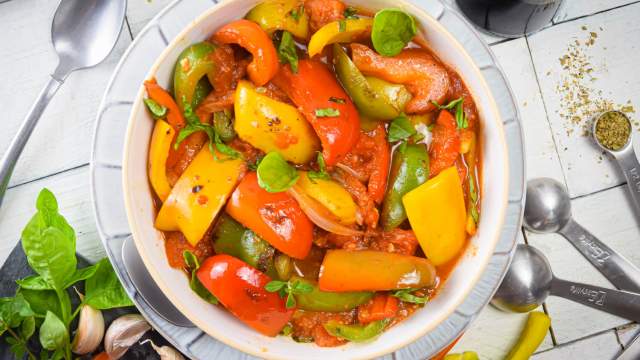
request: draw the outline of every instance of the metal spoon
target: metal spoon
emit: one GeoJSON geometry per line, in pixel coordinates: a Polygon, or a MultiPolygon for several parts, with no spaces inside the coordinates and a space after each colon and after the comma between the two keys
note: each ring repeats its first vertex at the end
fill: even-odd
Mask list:
{"type": "Polygon", "coordinates": [[[495,306],[506,311],[525,312],[530,311],[542,304],[549,295],[562,297],[605,312],[635,321],[640,321],[640,295],[634,293],[567,281],[555,277],[548,262],[543,253],[531,246],[519,244],[516,249],[515,255],[510,267],[492,301],[495,306]]]}
{"type": "Polygon", "coordinates": [[[557,232],[562,235],[598,270],[618,289],[640,293],[640,269],[595,237],[574,220],[571,215],[571,201],[563,185],[555,180],[548,178],[537,178],[529,181],[527,185],[526,203],[524,213],[524,224],[527,229],[534,232],[543,233],[557,232]]]}
{"type": "Polygon", "coordinates": [[[625,114],[619,111],[608,111],[597,116],[593,122],[592,135],[597,145],[603,150],[608,153],[616,159],[626,179],[628,187],[632,197],[637,216],[640,216],[640,164],[635,153],[632,142],[632,134],[630,134],[625,145],[620,150],[612,150],[604,146],[598,139],[596,135],[596,128],[598,123],[605,114],[612,113],[617,113],[623,116],[631,130],[631,122],[625,114]]]}
{"type": "Polygon", "coordinates": [[[71,72],[80,69],[94,66],[103,61],[115,46],[124,22],[126,6],[126,0],[62,0],[56,10],[52,24],[52,43],[58,55],[59,62],[48,82],[42,90],[24,120],[18,132],[0,161],[0,207],[10,179],[16,163],[23,149],[37,122],[53,96],[71,72]]]}

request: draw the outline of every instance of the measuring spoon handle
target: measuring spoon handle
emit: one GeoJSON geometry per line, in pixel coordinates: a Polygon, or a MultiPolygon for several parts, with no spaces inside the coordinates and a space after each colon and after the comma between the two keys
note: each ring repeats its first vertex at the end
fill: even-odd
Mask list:
{"type": "Polygon", "coordinates": [[[624,291],[609,289],[591,285],[571,282],[560,279],[554,278],[551,284],[550,294],[556,296],[562,297],[605,312],[638,322],[640,319],[640,295],[624,291]]]}
{"type": "Polygon", "coordinates": [[[633,203],[637,216],[640,217],[640,164],[636,156],[633,146],[631,145],[621,152],[614,154],[621,168],[626,179],[628,188],[632,197],[633,203]]]}
{"type": "Polygon", "coordinates": [[[640,293],[640,270],[628,260],[599,240],[574,220],[570,219],[568,223],[559,231],[578,251],[618,289],[640,293]]]}

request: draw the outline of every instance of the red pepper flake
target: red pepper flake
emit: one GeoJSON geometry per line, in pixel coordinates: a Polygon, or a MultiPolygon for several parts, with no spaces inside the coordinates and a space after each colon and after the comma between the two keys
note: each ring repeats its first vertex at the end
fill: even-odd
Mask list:
{"type": "Polygon", "coordinates": [[[208,200],[208,197],[204,195],[200,195],[197,197],[197,201],[199,205],[203,205],[207,204],[208,200]]]}

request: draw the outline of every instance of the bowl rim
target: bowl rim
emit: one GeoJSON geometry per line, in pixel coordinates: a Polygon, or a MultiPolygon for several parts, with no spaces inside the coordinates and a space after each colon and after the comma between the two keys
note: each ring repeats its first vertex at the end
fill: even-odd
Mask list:
{"type": "MultiPolygon", "coordinates": [[[[143,84],[140,84],[127,121],[127,128],[124,143],[122,167],[122,181],[126,214],[136,248],[148,272],[166,297],[170,300],[172,304],[201,330],[226,345],[259,358],[278,359],[268,353],[228,338],[223,331],[215,331],[215,327],[210,327],[200,320],[197,314],[192,313],[187,306],[183,307],[174,295],[169,284],[165,283],[161,275],[148,257],[142,240],[137,240],[143,237],[137,223],[134,219],[129,186],[129,155],[133,137],[133,123],[136,118],[136,111],[142,104],[145,92],[143,84]]],[[[495,99],[485,78],[480,69],[464,47],[440,22],[425,10],[409,0],[393,0],[410,13],[438,29],[439,34],[446,37],[448,42],[458,49],[477,77],[484,94],[490,94],[486,111],[493,113],[499,135],[503,167],[503,181],[505,185],[502,192],[502,205],[498,212],[499,221],[492,236],[492,242],[488,243],[493,250],[499,241],[509,201],[509,170],[508,147],[506,142],[504,122],[495,99]]],[[[395,342],[390,346],[367,355],[367,357],[379,357],[397,351],[422,337],[452,315],[468,296],[477,284],[491,258],[492,253],[488,252],[478,268],[472,275],[464,294],[438,314],[428,325],[421,328],[412,335],[395,342]]],[[[178,46],[182,44],[183,40],[193,29],[207,18],[215,14],[222,6],[241,0],[220,0],[187,24],[166,46],[145,75],[145,80],[154,77],[161,65],[166,62],[169,54],[178,46]]],[[[441,6],[448,7],[443,2],[441,6]]]]}

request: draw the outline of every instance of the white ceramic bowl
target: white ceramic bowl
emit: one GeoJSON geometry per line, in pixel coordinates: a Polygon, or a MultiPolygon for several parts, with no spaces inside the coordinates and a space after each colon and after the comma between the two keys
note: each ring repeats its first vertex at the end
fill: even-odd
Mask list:
{"type": "MultiPolygon", "coordinates": [[[[336,348],[322,348],[312,344],[297,343],[287,337],[266,337],[245,325],[225,310],[206,303],[190,290],[186,276],[182,271],[171,268],[167,262],[162,234],[153,227],[155,212],[147,176],[147,156],[153,121],[143,105],[144,90],[141,84],[130,84],[140,88],[130,116],[126,138],[123,165],[123,183],[127,216],[136,246],[147,268],[159,287],[175,306],[196,325],[211,336],[228,345],[260,358],[302,359],[372,358],[390,353],[418,339],[448,317],[468,295],[483,272],[498,241],[508,200],[508,168],[507,151],[502,122],[494,98],[480,71],[460,44],[438,22],[416,6],[404,0],[347,0],[349,4],[373,10],[389,7],[399,7],[413,15],[418,22],[421,34],[440,59],[459,73],[474,97],[482,123],[481,153],[482,193],[481,216],[478,231],[450,276],[442,286],[438,295],[423,308],[373,341],[359,344],[352,343],[336,348]]],[[[216,5],[189,24],[163,52],[149,71],[147,78],[155,77],[159,84],[169,88],[175,62],[181,51],[190,44],[204,40],[218,28],[232,20],[241,18],[261,0],[226,0],[216,5]]]]}

